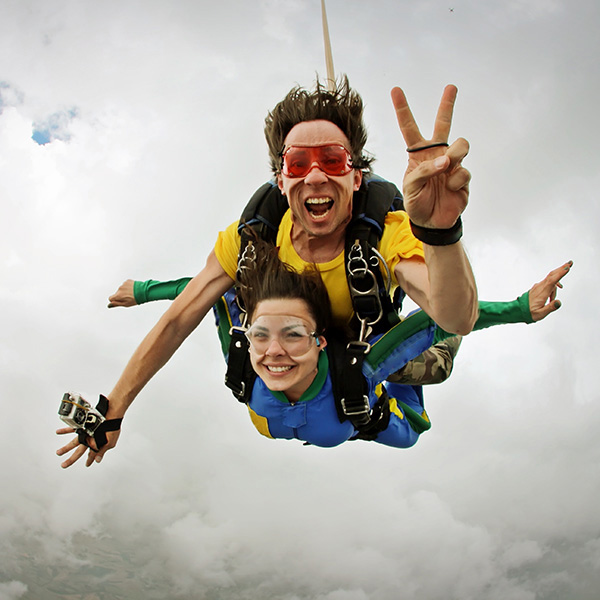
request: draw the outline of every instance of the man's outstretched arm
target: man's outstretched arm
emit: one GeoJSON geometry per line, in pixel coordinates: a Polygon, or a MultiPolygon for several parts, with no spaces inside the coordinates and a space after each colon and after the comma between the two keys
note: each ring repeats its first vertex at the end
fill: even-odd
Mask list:
{"type": "MultiPolygon", "coordinates": [[[[189,284],[173,303],[142,342],[133,355],[116,385],[108,397],[109,407],[105,418],[112,419],[122,418],[135,398],[152,377],[164,366],[187,337],[198,325],[219,297],[234,284],[222,268],[213,251],[209,256],[205,267],[189,284]]],[[[86,452],[87,448],[75,439],[58,450],[57,454],[61,456],[73,450],[72,454],[61,464],[65,468],[73,464],[86,452]]],[[[86,463],[89,467],[94,461],[100,462],[106,451],[116,446],[120,431],[107,433],[108,443],[98,451],[90,449],[86,463]]],[[[71,428],[63,428],[56,432],[62,434],[71,432],[71,428]]]]}

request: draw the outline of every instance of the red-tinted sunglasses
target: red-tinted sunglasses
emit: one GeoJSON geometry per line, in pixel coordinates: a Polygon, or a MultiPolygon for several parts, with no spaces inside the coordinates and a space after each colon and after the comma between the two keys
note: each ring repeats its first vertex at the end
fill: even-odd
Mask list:
{"type": "Polygon", "coordinates": [[[334,144],[315,146],[308,147],[302,146],[289,146],[282,154],[282,173],[286,176],[292,178],[301,178],[307,176],[313,167],[314,163],[326,174],[332,176],[341,176],[350,172],[353,168],[351,155],[347,149],[340,145],[334,144]]]}

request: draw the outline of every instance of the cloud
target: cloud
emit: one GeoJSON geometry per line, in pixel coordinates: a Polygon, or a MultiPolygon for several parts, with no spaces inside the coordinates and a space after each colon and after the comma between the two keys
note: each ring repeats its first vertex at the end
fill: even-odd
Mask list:
{"type": "Polygon", "coordinates": [[[17,106],[23,102],[23,94],[18,90],[11,86],[8,82],[0,81],[0,113],[8,106],[17,106]]]}
{"type": "Polygon", "coordinates": [[[12,581],[5,583],[0,583],[0,600],[17,600],[23,597],[24,594],[26,594],[28,589],[26,585],[21,582],[17,581],[12,581]]]}

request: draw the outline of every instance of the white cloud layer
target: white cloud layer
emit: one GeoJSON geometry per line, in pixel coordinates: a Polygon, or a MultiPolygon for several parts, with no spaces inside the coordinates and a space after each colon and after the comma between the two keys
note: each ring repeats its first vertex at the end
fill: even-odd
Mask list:
{"type": "Polygon", "coordinates": [[[599,290],[597,119],[599,5],[591,0],[517,1],[494,5],[473,0],[418,2],[331,0],[327,4],[335,65],[364,96],[376,172],[400,183],[406,160],[389,97],[391,86],[402,85],[425,135],[429,133],[443,85],[452,81],[460,87],[452,134],[468,138],[472,149],[466,164],[473,174],[471,201],[464,218],[466,242],[483,299],[511,299],[569,258],[576,262],[560,295],[564,308],[540,325],[494,328],[464,341],[451,380],[425,391],[433,427],[412,450],[400,451],[359,442],[328,450],[261,438],[222,383],[224,369],[211,322],[203,323],[141,395],[126,418],[119,446],[99,465],[61,470],[55,454],[58,400],[68,388],[93,396],[110,390],[135,346],[161,313],[165,305],[107,311],[105,298],[126,278],[171,278],[198,273],[219,231],[237,217],[246,199],[269,175],[262,125],[266,113],[294,83],[310,86],[317,71],[324,76],[319,2],[312,0],[246,2],[5,0],[0,21],[0,303],[2,314],[0,398],[4,427],[0,445],[3,491],[0,497],[0,600],[71,598],[168,598],[322,600],[385,600],[398,598],[504,600],[593,600],[600,585],[600,520],[595,501],[600,490],[594,306],[599,290]],[[39,146],[32,138],[35,126],[56,124],[51,142],[39,146]]]}

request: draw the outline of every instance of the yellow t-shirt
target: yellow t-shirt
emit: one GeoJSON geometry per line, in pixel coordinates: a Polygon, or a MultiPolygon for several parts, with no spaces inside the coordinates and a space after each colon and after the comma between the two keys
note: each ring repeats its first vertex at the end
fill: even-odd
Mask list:
{"type": "MultiPolygon", "coordinates": [[[[388,213],[385,220],[384,232],[378,249],[386,261],[391,272],[401,260],[410,259],[424,260],[422,245],[412,234],[407,214],[402,211],[388,213]]],[[[335,324],[348,324],[353,314],[353,310],[345,273],[344,260],[344,251],[331,261],[316,264],[329,294],[335,324]]],[[[240,237],[237,230],[238,222],[236,221],[219,234],[215,247],[216,256],[223,269],[231,278],[235,280],[240,244],[240,237]]],[[[299,272],[303,271],[308,263],[298,256],[291,242],[291,231],[292,225],[291,214],[289,209],[283,217],[278,231],[277,242],[279,249],[279,258],[299,272]]]]}

